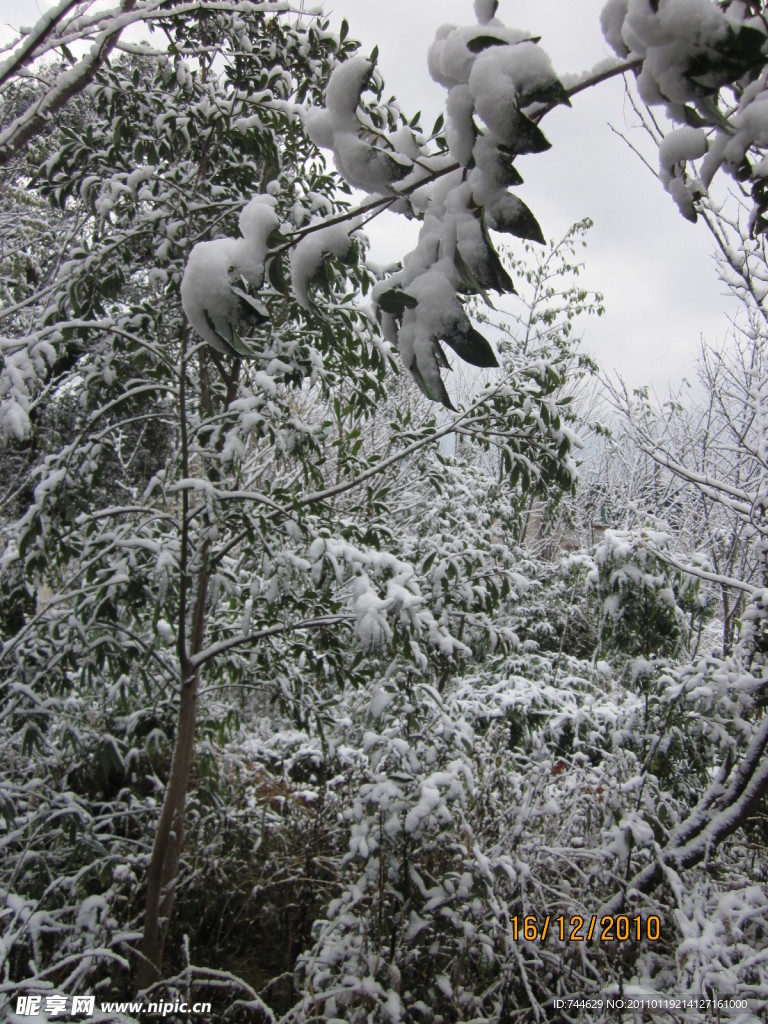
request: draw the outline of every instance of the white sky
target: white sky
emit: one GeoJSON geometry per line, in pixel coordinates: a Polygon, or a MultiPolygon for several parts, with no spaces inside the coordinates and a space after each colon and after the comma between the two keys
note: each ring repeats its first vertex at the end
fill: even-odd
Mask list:
{"type": "MultiPolygon", "coordinates": [[[[680,216],[671,198],[607,125],[626,130],[632,121],[620,81],[612,81],[575,97],[573,109],[558,108],[541,124],[553,147],[549,153],[518,158],[517,164],[526,181],[517,192],[538,218],[546,237],[559,238],[573,222],[589,215],[595,223],[586,254],[585,286],[604,293],[607,316],[587,322],[584,345],[605,371],[618,370],[632,386],[649,383],[662,390],[693,372],[693,360],[701,337],[713,342],[721,340],[729,330],[725,310],[732,307],[715,272],[709,238],[703,225],[691,225],[680,216]]],[[[421,109],[423,126],[428,129],[442,110],[445,92],[428,77],[426,51],[440,23],[474,23],[472,0],[326,0],[325,7],[337,25],[343,16],[366,51],[379,46],[379,65],[389,89],[409,116],[421,109]]],[[[598,27],[602,0],[502,0],[497,15],[506,23],[539,35],[559,74],[579,72],[611,55],[598,27]]],[[[415,238],[415,229],[403,219],[390,214],[369,226],[377,260],[388,261],[401,257],[415,238]]],[[[31,24],[48,5],[40,0],[0,0],[0,24],[31,24]]],[[[317,5],[306,0],[307,10],[317,5]]]]}

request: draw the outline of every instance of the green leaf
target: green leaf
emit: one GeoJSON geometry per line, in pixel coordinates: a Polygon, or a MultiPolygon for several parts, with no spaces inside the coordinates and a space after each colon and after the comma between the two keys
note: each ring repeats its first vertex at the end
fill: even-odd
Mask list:
{"type": "Polygon", "coordinates": [[[480,213],[478,218],[484,245],[483,259],[476,257],[472,265],[473,272],[483,287],[492,289],[500,293],[515,293],[514,285],[509,275],[501,262],[488,232],[484,216],[480,213]]]}
{"type": "Polygon", "coordinates": [[[509,187],[514,187],[523,184],[524,180],[522,176],[514,165],[514,161],[516,154],[511,147],[500,144],[496,147],[497,151],[497,173],[500,181],[509,187]]]}
{"type": "Polygon", "coordinates": [[[516,237],[544,244],[545,238],[538,222],[527,205],[518,198],[510,193],[506,193],[494,206],[486,211],[489,227],[493,230],[510,234],[516,237]]]}
{"type": "Polygon", "coordinates": [[[444,339],[445,343],[451,347],[461,359],[471,365],[483,368],[497,367],[499,364],[490,344],[477,330],[468,323],[468,330],[453,335],[444,339]]]}
{"type": "Polygon", "coordinates": [[[752,166],[749,160],[745,156],[742,162],[737,169],[736,173],[736,177],[739,182],[745,182],[750,180],[752,173],[752,166]]]}
{"type": "Polygon", "coordinates": [[[34,723],[30,723],[26,729],[22,741],[22,754],[26,757],[31,757],[35,750],[42,752],[44,748],[44,741],[39,728],[34,723]]]}
{"type": "Polygon", "coordinates": [[[397,157],[385,152],[381,150],[377,150],[372,147],[372,155],[379,163],[386,174],[390,183],[400,181],[409,175],[413,169],[413,162],[407,157],[397,157]]]}
{"type": "Polygon", "coordinates": [[[424,394],[428,398],[432,401],[440,402],[443,406],[455,412],[456,410],[449,397],[442,380],[437,375],[434,387],[430,386],[425,379],[414,361],[408,369],[417,385],[424,394]]]}
{"type": "Polygon", "coordinates": [[[683,108],[683,113],[686,124],[689,126],[697,128],[708,126],[709,122],[702,117],[700,115],[694,108],[689,105],[685,105],[683,108]]]}
{"type": "Polygon", "coordinates": [[[271,285],[278,293],[287,296],[290,294],[290,289],[286,281],[282,257],[279,255],[274,255],[269,261],[267,268],[267,274],[271,285]]]}
{"type": "Polygon", "coordinates": [[[98,750],[98,757],[104,779],[107,780],[114,774],[121,775],[125,770],[122,758],[117,748],[116,740],[112,737],[107,735],[100,744],[98,750]]]}
{"type": "Polygon", "coordinates": [[[406,308],[416,308],[418,304],[418,300],[414,297],[406,293],[399,288],[394,288],[389,291],[384,293],[378,298],[377,303],[378,307],[384,312],[396,317],[401,317],[406,308]]]}
{"type": "Polygon", "coordinates": [[[768,39],[765,32],[752,25],[746,24],[730,27],[734,37],[733,46],[735,57],[745,67],[756,67],[761,66],[765,63],[768,46],[768,39]]]}
{"type": "Polygon", "coordinates": [[[524,93],[520,94],[519,101],[521,106],[525,107],[533,103],[539,103],[547,105],[563,105],[571,107],[570,99],[565,88],[558,79],[552,79],[550,82],[524,93]]]}
{"type": "Polygon", "coordinates": [[[230,340],[230,345],[234,355],[247,358],[253,358],[254,352],[246,342],[242,340],[237,330],[233,328],[232,333],[232,337],[230,340]]]}
{"type": "Polygon", "coordinates": [[[207,309],[203,309],[202,311],[206,322],[209,328],[220,340],[225,347],[227,351],[231,351],[231,338],[224,337],[216,327],[207,309]]]}
{"type": "Polygon", "coordinates": [[[721,43],[716,51],[702,50],[695,53],[688,62],[685,77],[705,93],[714,94],[720,87],[734,82],[748,74],[750,78],[763,67],[766,61],[766,45],[768,41],[764,32],[750,25],[731,25],[726,38],[721,43]]]}
{"type": "Polygon", "coordinates": [[[261,325],[267,322],[271,319],[268,309],[260,302],[238,287],[231,285],[231,291],[241,300],[241,314],[244,320],[252,324],[261,325]]]}
{"type": "Polygon", "coordinates": [[[488,35],[478,35],[468,41],[466,45],[470,52],[477,54],[485,50],[494,46],[499,46],[508,45],[507,41],[499,37],[488,35]]]}
{"type": "Polygon", "coordinates": [[[516,116],[513,131],[508,143],[509,149],[516,155],[545,152],[550,149],[551,145],[542,132],[532,120],[519,111],[516,116]]]}
{"type": "Polygon", "coordinates": [[[491,305],[490,301],[482,285],[470,266],[464,260],[458,247],[457,247],[454,254],[454,264],[461,279],[465,286],[465,292],[469,294],[481,294],[487,303],[491,305]]]}
{"type": "Polygon", "coordinates": [[[439,341],[433,340],[432,344],[435,361],[440,368],[450,370],[451,366],[446,354],[439,341]]]}

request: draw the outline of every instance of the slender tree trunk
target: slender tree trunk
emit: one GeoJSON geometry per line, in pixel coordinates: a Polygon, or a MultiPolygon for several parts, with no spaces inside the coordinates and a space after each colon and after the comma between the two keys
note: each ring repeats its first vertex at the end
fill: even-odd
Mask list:
{"type": "Polygon", "coordinates": [[[728,657],[733,653],[736,636],[736,628],[738,621],[743,613],[744,601],[744,594],[739,594],[731,605],[730,601],[730,596],[723,598],[724,621],[723,636],[723,657],[728,657]]]}
{"type": "Polygon", "coordinates": [[[174,901],[176,884],[184,833],[184,814],[194,749],[199,671],[195,672],[182,682],[176,740],[170,774],[160,819],[155,837],[147,878],[147,892],[144,931],[136,979],[139,990],[146,988],[161,976],[163,952],[174,901]]]}
{"type": "MultiPolygon", "coordinates": [[[[184,816],[194,751],[200,669],[193,664],[185,651],[181,656],[181,686],[177,729],[170,774],[154,843],[147,876],[147,892],[144,931],[136,979],[139,990],[145,988],[161,977],[164,946],[173,907],[184,834],[184,816]]],[[[197,578],[197,590],[192,621],[190,650],[192,657],[202,649],[205,621],[205,609],[208,594],[210,543],[205,541],[201,553],[201,563],[197,578]]]]}
{"type": "MultiPolygon", "coordinates": [[[[203,647],[210,574],[211,540],[203,539],[193,564],[190,526],[193,515],[188,488],[182,490],[179,606],[177,632],[180,687],[177,727],[170,772],[147,874],[147,890],[144,929],[135,983],[140,991],[161,978],[164,948],[173,907],[184,836],[184,816],[193,760],[200,670],[193,660],[203,647]],[[192,602],[190,584],[194,575],[195,594],[192,602]]],[[[190,472],[186,398],[186,353],[187,331],[183,328],[179,387],[180,425],[183,478],[189,480],[190,472]]],[[[201,361],[201,388],[207,413],[211,413],[206,364],[203,357],[201,361]]],[[[228,390],[228,402],[236,389],[235,382],[228,390]]]]}

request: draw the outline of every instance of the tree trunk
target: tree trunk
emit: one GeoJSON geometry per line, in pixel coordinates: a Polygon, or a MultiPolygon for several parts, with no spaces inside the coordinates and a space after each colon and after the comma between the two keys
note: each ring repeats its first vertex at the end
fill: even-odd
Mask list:
{"type": "Polygon", "coordinates": [[[197,590],[191,624],[190,655],[186,653],[186,629],[182,629],[179,641],[179,655],[182,679],[177,730],[170,773],[147,876],[147,892],[144,931],[136,977],[137,987],[142,990],[161,977],[164,946],[174,902],[176,884],[184,835],[184,815],[194,750],[195,732],[200,669],[189,659],[201,650],[204,636],[205,610],[208,594],[210,541],[206,540],[202,545],[200,566],[197,575],[197,590]]]}
{"type": "MultiPolygon", "coordinates": [[[[189,493],[186,487],[182,493],[180,588],[177,641],[180,687],[178,721],[170,772],[147,874],[147,890],[144,929],[135,979],[138,990],[144,989],[162,977],[163,953],[173,907],[184,834],[184,816],[194,751],[200,668],[193,660],[203,647],[206,608],[209,586],[211,541],[207,538],[201,542],[195,574],[196,589],[191,615],[188,622],[191,549],[189,493]]],[[[184,479],[190,475],[186,414],[186,370],[183,359],[179,387],[180,423],[184,479]]],[[[201,387],[208,405],[207,373],[204,360],[201,364],[201,387]]],[[[186,327],[182,341],[186,342],[186,327]]]]}
{"type": "Polygon", "coordinates": [[[176,739],[170,775],[148,869],[145,920],[140,959],[136,974],[138,989],[145,989],[161,976],[164,946],[173,905],[184,832],[184,814],[194,749],[199,671],[195,670],[182,682],[176,739]]]}

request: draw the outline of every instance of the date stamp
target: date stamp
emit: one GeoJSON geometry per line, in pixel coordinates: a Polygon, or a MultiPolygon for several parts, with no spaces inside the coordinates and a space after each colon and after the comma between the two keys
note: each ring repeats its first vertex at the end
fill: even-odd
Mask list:
{"type": "Polygon", "coordinates": [[[658,916],[628,915],[581,916],[549,915],[544,916],[529,915],[522,917],[510,917],[513,941],[544,942],[550,940],[565,942],[605,942],[658,941],[661,936],[661,923],[658,916]]]}
{"type": "Polygon", "coordinates": [[[677,1011],[693,1010],[700,1012],[747,1010],[750,1004],[748,1000],[735,998],[678,998],[655,994],[648,994],[640,996],[626,996],[611,995],[601,998],[582,999],[576,998],[556,998],[552,1000],[552,1008],[556,1010],[577,1011],[582,1010],[624,1010],[635,1011],[646,1010],[677,1011]]]}

